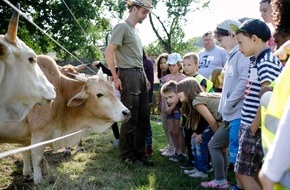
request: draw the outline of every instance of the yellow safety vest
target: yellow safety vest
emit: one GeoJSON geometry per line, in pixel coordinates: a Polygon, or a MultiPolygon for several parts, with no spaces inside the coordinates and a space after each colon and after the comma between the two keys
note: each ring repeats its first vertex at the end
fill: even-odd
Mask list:
{"type": "MultiPolygon", "coordinates": [[[[289,60],[282,72],[275,81],[270,85],[274,87],[269,104],[268,104],[267,108],[262,106],[261,110],[262,136],[262,143],[265,156],[271,146],[277,129],[284,110],[288,100],[288,98],[290,94],[290,81],[289,83],[290,75],[290,62],[289,60]]],[[[279,190],[288,189],[286,188],[285,188],[279,184],[275,185],[275,189],[279,190]]],[[[287,166],[289,171],[290,173],[290,169],[289,166],[287,166]]]]}
{"type": "Polygon", "coordinates": [[[209,80],[200,74],[197,74],[194,78],[198,81],[199,85],[200,83],[204,78],[206,81],[206,92],[214,92],[213,88],[213,84],[212,81],[209,80]]]}

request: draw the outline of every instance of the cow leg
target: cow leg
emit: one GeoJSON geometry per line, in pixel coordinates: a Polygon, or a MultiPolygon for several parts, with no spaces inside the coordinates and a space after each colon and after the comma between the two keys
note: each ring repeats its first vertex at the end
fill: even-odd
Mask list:
{"type": "Polygon", "coordinates": [[[45,147],[46,146],[40,146],[31,150],[32,156],[32,161],[34,176],[34,184],[36,185],[41,183],[43,179],[41,169],[41,162],[42,160],[45,147]]]}
{"type": "Polygon", "coordinates": [[[82,144],[82,139],[81,139],[78,145],[77,152],[81,152],[85,151],[85,150],[82,144]]]}
{"type": "Polygon", "coordinates": [[[66,147],[64,151],[62,156],[65,157],[71,156],[71,147],[66,147]]]}
{"type": "Polygon", "coordinates": [[[32,175],[31,160],[31,150],[26,151],[22,152],[23,158],[23,175],[26,177],[27,176],[29,180],[31,177],[31,180],[33,176],[32,175]]]}

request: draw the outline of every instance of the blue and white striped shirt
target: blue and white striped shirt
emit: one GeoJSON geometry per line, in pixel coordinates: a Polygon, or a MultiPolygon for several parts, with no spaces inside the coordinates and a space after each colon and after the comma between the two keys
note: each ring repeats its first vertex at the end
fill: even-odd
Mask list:
{"type": "Polygon", "coordinates": [[[261,84],[265,82],[273,82],[278,76],[281,72],[283,67],[282,64],[277,57],[276,58],[269,48],[261,52],[257,58],[253,57],[251,59],[249,70],[249,75],[246,87],[242,111],[242,119],[241,123],[247,125],[251,125],[254,119],[260,104],[260,100],[258,96],[261,89],[261,84]]]}

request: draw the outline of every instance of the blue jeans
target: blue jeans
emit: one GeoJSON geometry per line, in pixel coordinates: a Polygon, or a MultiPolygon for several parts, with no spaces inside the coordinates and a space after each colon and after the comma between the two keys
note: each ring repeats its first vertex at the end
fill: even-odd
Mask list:
{"type": "Polygon", "coordinates": [[[238,151],[239,145],[239,139],[238,135],[241,123],[241,119],[236,119],[229,122],[229,162],[235,164],[238,151]]]}
{"type": "Polygon", "coordinates": [[[208,173],[209,167],[209,160],[208,147],[208,143],[213,135],[214,134],[212,130],[211,130],[209,126],[206,127],[205,126],[202,132],[202,143],[200,144],[196,144],[194,138],[191,139],[192,151],[194,156],[194,160],[196,167],[196,169],[202,172],[207,173],[208,173]]]}

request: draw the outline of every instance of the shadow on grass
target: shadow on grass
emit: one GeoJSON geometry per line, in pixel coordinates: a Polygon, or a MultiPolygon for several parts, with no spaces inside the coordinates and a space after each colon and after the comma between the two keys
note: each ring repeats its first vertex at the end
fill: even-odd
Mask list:
{"type": "MultiPolygon", "coordinates": [[[[121,162],[118,149],[114,149],[112,145],[113,137],[113,132],[109,130],[101,134],[89,134],[84,138],[83,143],[85,150],[84,152],[72,152],[72,156],[66,159],[62,158],[62,152],[58,152],[54,153],[50,151],[45,152],[45,156],[46,160],[44,166],[46,172],[44,176],[44,182],[38,186],[34,186],[32,182],[25,183],[21,181],[22,177],[22,164],[16,163],[17,170],[12,175],[14,180],[9,187],[11,189],[41,189],[82,190],[158,190],[193,190],[204,189],[199,185],[203,181],[213,179],[213,172],[209,175],[208,179],[193,179],[184,174],[178,163],[171,162],[168,158],[161,156],[158,150],[166,145],[163,130],[160,121],[152,121],[153,143],[153,152],[152,159],[155,165],[152,167],[129,165],[121,162]]],[[[234,176],[230,171],[228,180],[232,183],[234,182],[234,176]]]]}

